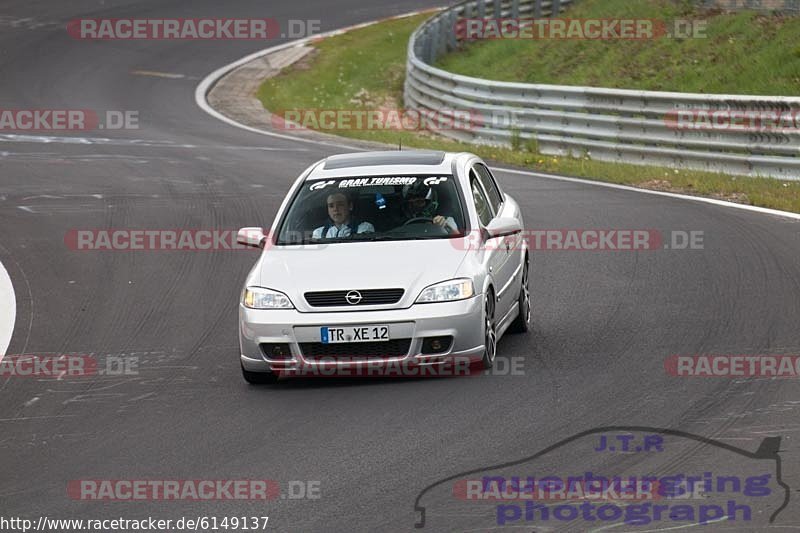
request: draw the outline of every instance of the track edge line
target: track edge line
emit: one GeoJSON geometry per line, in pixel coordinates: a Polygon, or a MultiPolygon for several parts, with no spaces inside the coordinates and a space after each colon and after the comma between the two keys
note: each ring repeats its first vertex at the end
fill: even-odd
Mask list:
{"type": "Polygon", "coordinates": [[[0,261],[0,362],[4,358],[12,337],[14,329],[16,317],[16,297],[11,279],[7,271],[0,261]]]}

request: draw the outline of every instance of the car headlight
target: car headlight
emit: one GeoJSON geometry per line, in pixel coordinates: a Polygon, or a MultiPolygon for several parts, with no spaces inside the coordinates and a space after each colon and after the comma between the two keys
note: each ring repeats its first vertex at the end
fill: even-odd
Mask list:
{"type": "Polygon", "coordinates": [[[253,309],[293,309],[294,307],[289,298],[283,293],[269,289],[258,287],[247,287],[244,291],[242,300],[245,307],[253,309]]]}
{"type": "Polygon", "coordinates": [[[469,298],[474,295],[474,287],[471,279],[456,279],[435,284],[426,288],[422,291],[417,299],[416,303],[426,303],[452,301],[460,300],[469,298]]]}

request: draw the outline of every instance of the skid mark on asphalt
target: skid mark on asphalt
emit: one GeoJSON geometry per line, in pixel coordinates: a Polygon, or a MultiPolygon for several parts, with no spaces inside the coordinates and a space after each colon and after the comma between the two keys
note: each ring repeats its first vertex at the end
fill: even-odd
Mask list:
{"type": "Polygon", "coordinates": [[[149,392],[147,393],[128,400],[130,402],[134,402],[142,400],[152,396],[156,396],[154,392],[149,392]]]}
{"type": "Polygon", "coordinates": [[[32,405],[40,399],[40,397],[36,396],[38,397],[34,397],[26,402],[24,404],[25,407],[28,407],[32,405]]]}
{"type": "Polygon", "coordinates": [[[174,148],[178,147],[189,148],[194,148],[196,145],[186,144],[178,144],[171,141],[161,141],[142,139],[118,138],[96,137],[67,136],[45,135],[16,134],[0,134],[0,142],[29,143],[58,144],[83,145],[114,145],[118,146],[122,145],[156,147],[169,147],[174,148]]]}
{"type": "Polygon", "coordinates": [[[31,214],[52,216],[58,214],[58,215],[67,214],[81,214],[89,212],[104,212],[107,208],[104,206],[100,206],[84,204],[78,204],[80,205],[58,206],[47,206],[45,211],[38,211],[31,206],[16,206],[20,209],[31,214]]]}
{"type": "MultiPolygon", "coordinates": [[[[701,526],[704,527],[710,524],[726,521],[728,517],[723,517],[718,519],[708,521],[705,524],[695,523],[675,526],[673,527],[660,528],[642,531],[641,533],[651,533],[675,530],[688,528],[701,526]]],[[[614,529],[618,527],[627,526],[624,522],[603,527],[589,530],[593,533],[614,529]]]]}
{"type": "MultiPolygon", "coordinates": [[[[133,182],[152,183],[168,187],[170,193],[163,197],[158,194],[141,194],[105,195],[97,193],[73,194],[49,194],[29,195],[22,197],[13,196],[7,201],[20,204],[14,205],[0,206],[23,211],[28,214],[44,216],[65,215],[81,215],[91,212],[106,212],[111,213],[127,207],[138,207],[174,209],[176,205],[175,197],[188,198],[190,211],[195,211],[224,205],[232,199],[249,198],[248,193],[226,191],[229,181],[218,178],[203,178],[203,182],[176,177],[144,176],[130,176],[123,178],[133,182]]],[[[282,193],[261,193],[262,197],[283,197],[282,193]]],[[[229,228],[234,231],[239,230],[237,226],[229,228]]],[[[177,227],[195,227],[189,225],[177,227]]]]}
{"type": "Polygon", "coordinates": [[[48,419],[72,418],[77,415],[46,415],[44,416],[32,416],[24,417],[4,418],[0,418],[0,422],[16,422],[33,420],[48,419]]]}
{"type": "Polygon", "coordinates": [[[70,403],[79,402],[90,402],[121,398],[126,395],[123,393],[92,393],[90,394],[83,394],[77,395],[61,403],[65,405],[70,403]]]}
{"type": "Polygon", "coordinates": [[[5,28],[11,28],[29,30],[36,30],[44,28],[56,28],[65,24],[64,22],[61,22],[50,19],[41,19],[29,17],[20,17],[8,15],[0,15],[0,27],[5,28]]]}
{"type": "MultiPolygon", "coordinates": [[[[129,178],[133,181],[159,184],[170,188],[170,194],[163,197],[158,194],[133,194],[108,196],[96,195],[76,195],[72,198],[63,198],[53,197],[34,199],[32,201],[11,199],[25,203],[6,207],[18,209],[30,214],[47,216],[58,215],[80,214],[99,211],[111,213],[133,207],[174,209],[176,205],[175,196],[180,195],[185,198],[189,209],[198,209],[218,206],[231,199],[241,198],[247,194],[221,191],[228,183],[223,180],[215,180],[214,184],[221,192],[210,191],[207,184],[192,182],[188,180],[165,179],[155,178],[129,178]],[[83,202],[75,203],[78,197],[92,203],[83,202]]],[[[193,223],[188,226],[189,222],[185,220],[173,227],[192,228],[203,224],[193,223]]],[[[260,196],[283,197],[280,193],[265,193],[260,196]]],[[[228,229],[235,231],[239,229],[239,225],[228,229]]]]}

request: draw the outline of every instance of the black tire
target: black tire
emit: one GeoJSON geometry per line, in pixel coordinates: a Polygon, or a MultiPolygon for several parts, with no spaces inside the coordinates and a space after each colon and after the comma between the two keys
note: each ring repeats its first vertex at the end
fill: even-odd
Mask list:
{"type": "Polygon", "coordinates": [[[483,369],[488,369],[492,368],[495,360],[497,340],[496,324],[494,315],[495,307],[495,298],[491,289],[487,291],[485,300],[484,333],[484,341],[485,349],[481,363],[483,369]]]}
{"type": "Polygon", "coordinates": [[[257,385],[270,384],[278,382],[278,376],[271,372],[254,372],[248,371],[242,366],[241,368],[243,377],[249,384],[257,385]]]}
{"type": "Polygon", "coordinates": [[[522,282],[518,302],[520,313],[509,327],[509,332],[516,333],[525,333],[531,330],[531,317],[532,313],[531,306],[531,299],[529,285],[529,262],[527,257],[523,269],[522,282]]]}

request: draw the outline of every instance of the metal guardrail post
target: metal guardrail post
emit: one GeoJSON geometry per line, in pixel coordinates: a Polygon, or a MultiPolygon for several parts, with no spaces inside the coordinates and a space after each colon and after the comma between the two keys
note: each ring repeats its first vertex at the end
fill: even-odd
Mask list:
{"type": "Polygon", "coordinates": [[[422,33],[423,43],[423,50],[422,54],[425,59],[425,61],[429,63],[433,62],[432,49],[432,39],[427,27],[422,33]]]}
{"type": "Polygon", "coordinates": [[[457,48],[457,43],[455,27],[457,20],[457,15],[455,11],[451,11],[448,20],[447,27],[445,30],[447,37],[447,42],[448,46],[447,51],[453,50],[457,48]]]}
{"type": "Polygon", "coordinates": [[[520,0],[512,0],[512,4],[511,15],[512,18],[518,18],[519,16],[519,8],[520,0]]]}
{"type": "Polygon", "coordinates": [[[447,52],[446,37],[446,32],[442,26],[446,24],[446,17],[440,18],[436,27],[437,36],[436,39],[437,48],[436,49],[436,55],[435,60],[438,60],[439,56],[447,52]]]}
{"type": "Polygon", "coordinates": [[[536,19],[542,18],[542,8],[543,0],[535,0],[534,9],[534,18],[538,18],[536,19]]]}
{"type": "Polygon", "coordinates": [[[551,16],[553,17],[557,17],[561,10],[560,1],[561,0],[552,0],[551,7],[551,16]]]}

